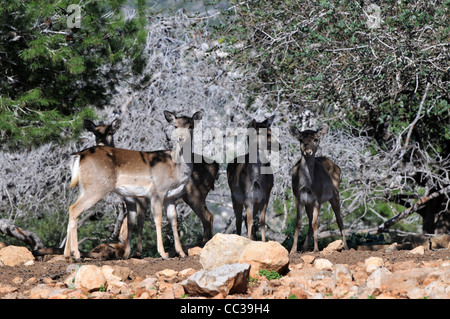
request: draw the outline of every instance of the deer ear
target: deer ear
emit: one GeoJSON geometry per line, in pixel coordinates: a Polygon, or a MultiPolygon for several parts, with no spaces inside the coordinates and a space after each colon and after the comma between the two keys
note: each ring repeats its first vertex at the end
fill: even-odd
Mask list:
{"type": "Polygon", "coordinates": [[[270,127],[273,122],[274,118],[275,120],[276,115],[273,115],[267,119],[262,123],[264,123],[266,127],[270,127]]]}
{"type": "Polygon", "coordinates": [[[252,128],[250,127],[255,128],[256,128],[256,120],[254,119],[248,124],[248,128],[252,128]]]}
{"type": "Polygon", "coordinates": [[[192,117],[193,120],[195,121],[199,121],[201,120],[203,116],[203,112],[201,111],[199,111],[195,113],[194,114],[192,117]]]}
{"type": "Polygon", "coordinates": [[[94,132],[96,127],[96,125],[91,121],[87,119],[84,119],[84,125],[85,129],[91,132],[94,132]]]}
{"type": "Polygon", "coordinates": [[[295,126],[290,126],[289,129],[291,135],[299,140],[301,140],[302,134],[295,126]]]}
{"type": "Polygon", "coordinates": [[[111,124],[112,130],[114,134],[120,127],[121,125],[121,120],[119,119],[115,119],[111,124]]]}
{"type": "Polygon", "coordinates": [[[173,113],[166,110],[165,109],[164,114],[165,118],[169,123],[174,124],[176,119],[176,117],[173,113]]]}

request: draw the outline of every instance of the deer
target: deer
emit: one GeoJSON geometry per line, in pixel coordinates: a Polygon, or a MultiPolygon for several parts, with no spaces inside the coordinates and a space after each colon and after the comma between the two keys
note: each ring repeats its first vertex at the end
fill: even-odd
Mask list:
{"type": "Polygon", "coordinates": [[[135,198],[145,197],[150,201],[156,227],[157,243],[157,251],[163,259],[167,259],[168,255],[165,251],[162,238],[162,217],[164,208],[172,228],[176,252],[181,257],[185,257],[178,234],[175,201],[184,194],[186,183],[189,181],[194,164],[190,161],[192,136],[195,121],[200,121],[202,117],[201,111],[195,113],[192,117],[184,116],[177,116],[172,112],[164,111],[165,120],[176,128],[172,135],[174,146],[172,150],[163,150],[147,152],[122,149],[105,146],[95,146],[73,154],[71,170],[72,176],[69,189],[78,185],[79,191],[78,198],[69,208],[69,220],[67,228],[67,238],[63,256],[70,258],[80,259],[80,253],[78,249],[77,222],[80,215],[113,192],[124,198],[130,197],[135,198]]]}
{"type": "Polygon", "coordinates": [[[309,225],[308,232],[303,247],[303,251],[307,251],[309,240],[314,233],[314,252],[319,252],[318,245],[317,231],[319,223],[318,220],[321,204],[329,201],[333,211],[342,236],[345,249],[348,249],[345,236],[342,218],[340,212],[340,202],[339,191],[341,168],[328,158],[315,156],[320,143],[320,139],[326,134],[328,127],[324,126],[316,130],[308,130],[300,131],[294,126],[290,126],[289,130],[292,136],[296,138],[300,143],[300,158],[294,166],[292,170],[292,189],[295,197],[297,217],[293,245],[290,252],[291,254],[297,252],[297,243],[299,231],[302,223],[301,218],[303,209],[305,209],[309,220],[309,225]]]}
{"type": "Polygon", "coordinates": [[[245,223],[247,228],[248,238],[254,240],[255,236],[253,230],[253,219],[260,213],[261,240],[265,243],[265,222],[266,212],[269,201],[272,188],[274,184],[274,176],[270,165],[270,161],[263,152],[271,148],[271,132],[270,127],[276,115],[274,115],[259,123],[254,119],[249,123],[247,129],[249,148],[249,152],[236,158],[227,165],[227,176],[228,184],[230,189],[233,208],[236,219],[236,233],[241,236],[242,218],[242,212],[245,205],[246,217],[245,223]]]}
{"type": "MultiPolygon", "coordinates": [[[[128,259],[131,253],[131,239],[133,228],[128,231],[128,215],[131,219],[130,224],[134,225],[137,214],[138,234],[137,256],[142,254],[142,237],[143,227],[145,220],[146,211],[149,205],[148,198],[142,198],[122,197],[122,203],[125,207],[122,206],[116,221],[113,232],[110,237],[111,241],[119,240],[125,247],[123,258],[128,259]]],[[[120,127],[121,123],[120,119],[116,119],[109,124],[101,123],[97,125],[93,122],[87,119],[84,119],[84,125],[85,129],[93,133],[96,141],[96,146],[104,146],[115,147],[114,140],[114,135],[120,127]]]]}
{"type": "MultiPolygon", "coordinates": [[[[205,244],[208,240],[212,238],[213,230],[213,215],[208,209],[206,203],[206,198],[209,192],[214,189],[214,183],[218,177],[219,167],[218,163],[202,156],[199,161],[199,155],[193,153],[191,159],[193,163],[193,170],[190,178],[186,185],[186,191],[182,198],[185,203],[189,205],[202,222],[203,230],[203,235],[202,244],[205,244]]],[[[142,237],[143,225],[145,221],[145,215],[149,203],[146,198],[126,198],[124,200],[128,212],[131,212],[130,229],[128,230],[128,223],[121,227],[122,223],[125,219],[126,210],[122,210],[118,217],[111,239],[117,238],[120,229],[120,237],[124,238],[125,246],[124,258],[128,259],[131,251],[130,243],[136,218],[134,216],[137,208],[138,241],[137,252],[138,256],[142,254],[142,237]]],[[[95,134],[97,145],[101,145],[98,141],[104,141],[103,145],[114,147],[114,134],[120,126],[120,121],[116,120],[109,124],[96,125],[89,120],[85,120],[85,128],[95,134]]]]}

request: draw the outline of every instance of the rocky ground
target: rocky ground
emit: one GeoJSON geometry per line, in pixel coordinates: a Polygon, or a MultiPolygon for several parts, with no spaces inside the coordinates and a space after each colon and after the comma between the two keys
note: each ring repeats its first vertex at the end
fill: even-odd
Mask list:
{"type": "MultiPolygon", "coordinates": [[[[37,261],[25,247],[6,246],[2,249],[0,245],[0,298],[5,299],[175,299],[179,298],[254,299],[371,299],[390,298],[413,299],[450,299],[450,249],[429,250],[421,246],[413,250],[361,251],[353,249],[342,251],[340,247],[318,253],[297,253],[289,255],[281,248],[276,247],[282,254],[286,254],[288,262],[281,275],[271,272],[263,272],[267,277],[263,276],[256,270],[271,268],[269,260],[258,261],[258,257],[238,257],[251,265],[251,271],[247,270],[231,279],[215,274],[207,273],[210,279],[227,281],[216,291],[209,286],[217,283],[208,283],[208,292],[193,289],[188,286],[186,279],[201,271],[207,272],[219,265],[205,267],[205,262],[207,247],[191,249],[187,258],[171,258],[167,260],[152,258],[101,261],[93,259],[86,259],[77,263],[70,262],[60,255],[49,256],[43,261],[37,261]]],[[[268,249],[262,243],[257,245],[265,251],[264,255],[269,255],[272,248],[268,249]]],[[[254,256],[258,248],[249,249],[254,256]]],[[[285,258],[277,255],[275,262],[285,258]]],[[[226,250],[220,254],[228,255],[226,250]]]]}

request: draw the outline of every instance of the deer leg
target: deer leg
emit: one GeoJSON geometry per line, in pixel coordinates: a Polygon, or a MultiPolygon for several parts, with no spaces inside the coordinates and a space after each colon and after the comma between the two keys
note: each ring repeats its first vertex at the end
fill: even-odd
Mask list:
{"type": "Polygon", "coordinates": [[[182,246],[179,237],[177,225],[177,214],[175,204],[174,202],[170,201],[165,204],[165,206],[167,217],[171,224],[174,238],[175,248],[176,251],[180,257],[186,257],[186,256],[182,248],[182,246]]]}
{"type": "Polygon", "coordinates": [[[319,252],[318,244],[318,240],[317,233],[319,223],[318,220],[321,205],[317,202],[315,202],[313,210],[313,216],[312,225],[314,233],[314,252],[319,252]]]}
{"type": "Polygon", "coordinates": [[[213,220],[213,216],[207,208],[205,201],[205,197],[200,194],[196,192],[193,197],[190,193],[190,196],[184,195],[183,199],[191,208],[195,213],[201,220],[203,227],[203,243],[205,244],[208,240],[212,238],[213,220]]]}
{"type": "Polygon", "coordinates": [[[261,211],[260,223],[261,231],[261,237],[263,242],[265,242],[266,241],[265,236],[265,224],[266,212],[268,204],[268,202],[266,202],[263,207],[261,211]]]}
{"type": "Polygon", "coordinates": [[[246,209],[246,224],[248,236],[249,239],[254,240],[252,231],[253,227],[253,205],[251,204],[249,205],[245,205],[246,209]]]}
{"type": "Polygon", "coordinates": [[[157,250],[160,255],[163,259],[168,259],[168,254],[165,252],[163,244],[162,233],[162,222],[163,208],[162,204],[163,202],[161,198],[154,196],[152,196],[151,201],[151,207],[154,217],[155,224],[156,228],[157,242],[157,250]]]}
{"type": "Polygon", "coordinates": [[[114,226],[114,230],[110,237],[110,241],[119,241],[124,244],[126,240],[127,236],[127,227],[122,226],[125,224],[126,226],[126,209],[125,204],[122,200],[119,205],[119,213],[117,217],[116,222],[114,226]]]}
{"type": "Polygon", "coordinates": [[[236,233],[237,235],[241,235],[242,223],[242,217],[243,205],[241,204],[232,197],[232,200],[233,208],[236,219],[236,233]]]}
{"type": "Polygon", "coordinates": [[[343,222],[340,212],[340,201],[339,194],[335,193],[333,197],[330,201],[331,206],[334,212],[336,219],[336,221],[340,230],[343,239],[344,247],[348,251],[348,247],[346,241],[343,222]]]}
{"type": "Polygon", "coordinates": [[[133,235],[134,226],[136,222],[137,207],[136,202],[132,199],[128,199],[124,202],[126,203],[127,213],[127,237],[125,245],[124,259],[128,259],[130,257],[131,251],[132,233],[133,235]]]}
{"type": "Polygon", "coordinates": [[[137,219],[138,233],[138,237],[137,252],[139,256],[142,256],[142,243],[143,235],[142,237],[143,232],[143,228],[145,221],[146,212],[147,204],[147,199],[143,198],[145,199],[137,199],[137,219]]]}
{"type": "Polygon", "coordinates": [[[296,252],[297,250],[297,244],[299,232],[302,224],[302,219],[301,221],[302,215],[301,217],[303,208],[304,210],[304,205],[301,203],[296,199],[297,216],[296,225],[293,242],[293,244],[290,252],[291,254],[296,252]]]}
{"type": "Polygon", "coordinates": [[[128,235],[128,217],[129,216],[125,215],[121,223],[120,231],[119,236],[119,242],[120,242],[125,246],[127,241],[128,235]]]}
{"type": "MultiPolygon", "coordinates": [[[[67,231],[66,246],[65,244],[64,255],[66,257],[70,257],[73,253],[74,259],[80,259],[80,253],[78,249],[78,234],[77,236],[78,219],[81,214],[93,206],[98,202],[105,197],[104,194],[97,194],[99,195],[89,197],[83,195],[78,198],[75,203],[70,206],[69,211],[69,219],[67,231]]],[[[85,191],[84,194],[88,194],[85,191]]]]}
{"type": "Polygon", "coordinates": [[[308,220],[308,233],[307,233],[303,247],[303,252],[305,252],[308,250],[308,246],[310,238],[312,238],[313,232],[312,219],[313,221],[313,205],[311,204],[306,204],[305,206],[305,210],[307,214],[308,220]]]}

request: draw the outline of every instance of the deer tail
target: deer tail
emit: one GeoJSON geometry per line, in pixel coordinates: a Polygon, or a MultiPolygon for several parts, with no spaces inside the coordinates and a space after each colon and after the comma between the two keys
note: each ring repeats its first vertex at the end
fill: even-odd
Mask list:
{"type": "Polygon", "coordinates": [[[78,185],[79,179],[79,172],[80,156],[78,155],[74,155],[70,158],[72,158],[71,173],[71,182],[69,186],[69,188],[72,188],[78,185]]]}

